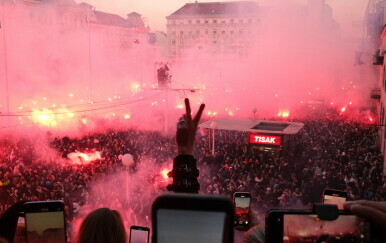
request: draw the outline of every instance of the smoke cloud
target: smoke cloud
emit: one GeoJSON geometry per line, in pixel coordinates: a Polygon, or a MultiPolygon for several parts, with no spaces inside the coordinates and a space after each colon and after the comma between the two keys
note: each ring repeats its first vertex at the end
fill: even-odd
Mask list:
{"type": "Polygon", "coordinates": [[[351,20],[342,14],[342,6],[335,4],[337,11],[321,1],[279,1],[260,2],[253,26],[240,33],[238,29],[234,29],[238,44],[247,47],[236,53],[230,52],[225,40],[220,37],[218,41],[224,43],[218,53],[208,53],[211,43],[199,43],[184,51],[184,58],[173,58],[161,54],[166,47],[157,42],[149,45],[147,34],[96,24],[87,7],[67,1],[44,3],[28,9],[17,4],[3,3],[1,36],[0,40],[2,69],[1,122],[2,126],[20,129],[38,127],[52,131],[69,133],[73,132],[86,134],[91,131],[117,128],[138,127],[144,129],[173,130],[175,120],[183,111],[183,98],[188,97],[197,105],[204,101],[207,105],[206,116],[210,118],[216,116],[252,117],[252,111],[256,109],[255,115],[259,118],[275,117],[280,112],[289,113],[292,117],[309,104],[320,103],[328,104],[338,109],[347,106],[355,107],[350,111],[367,109],[371,105],[368,95],[375,76],[366,52],[360,60],[355,54],[361,51],[358,36],[361,28],[348,34],[334,19],[339,19],[341,23],[358,23],[358,17],[354,16],[351,20]],[[158,90],[156,76],[157,62],[170,62],[173,91],[158,90]],[[9,113],[6,105],[9,99],[9,113]],[[188,89],[197,89],[193,93],[188,89]]]}

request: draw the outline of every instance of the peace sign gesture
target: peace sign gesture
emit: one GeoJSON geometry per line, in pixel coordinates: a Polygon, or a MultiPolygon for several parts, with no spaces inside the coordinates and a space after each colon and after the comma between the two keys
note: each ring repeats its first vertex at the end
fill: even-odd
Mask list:
{"type": "Polygon", "coordinates": [[[201,104],[199,109],[197,113],[193,119],[192,118],[190,103],[188,98],[186,98],[185,101],[186,113],[181,117],[177,123],[177,129],[176,136],[178,151],[178,155],[193,155],[193,146],[198,125],[200,119],[203,111],[205,107],[205,104],[201,104]]]}

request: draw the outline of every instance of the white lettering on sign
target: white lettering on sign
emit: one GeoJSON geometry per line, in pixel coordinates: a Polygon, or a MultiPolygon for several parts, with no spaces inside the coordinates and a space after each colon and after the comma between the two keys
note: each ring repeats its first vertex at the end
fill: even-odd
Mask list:
{"type": "Polygon", "coordinates": [[[266,143],[270,143],[275,144],[275,140],[276,138],[271,137],[267,137],[255,136],[255,142],[266,143]]]}

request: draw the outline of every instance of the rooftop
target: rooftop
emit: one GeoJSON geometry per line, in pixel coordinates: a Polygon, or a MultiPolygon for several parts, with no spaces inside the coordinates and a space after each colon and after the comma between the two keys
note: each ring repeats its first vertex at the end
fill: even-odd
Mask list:
{"type": "Polygon", "coordinates": [[[275,134],[279,135],[284,134],[295,134],[299,132],[303,128],[304,124],[296,122],[271,121],[265,120],[244,119],[232,118],[216,118],[211,120],[210,120],[200,124],[199,125],[200,128],[210,128],[212,122],[216,122],[217,128],[215,129],[223,130],[227,130],[247,132],[256,132],[264,134],[275,134]]]}
{"type": "Polygon", "coordinates": [[[187,3],[182,7],[167,17],[186,16],[209,15],[243,15],[256,13],[258,5],[256,2],[248,1],[239,1],[235,2],[213,2],[197,3],[199,2],[191,3],[187,3]]]}
{"type": "Polygon", "coordinates": [[[93,22],[104,25],[109,25],[121,27],[132,28],[137,26],[134,26],[128,21],[124,18],[118,15],[104,12],[98,11],[94,11],[95,17],[96,17],[96,21],[93,22]]]}

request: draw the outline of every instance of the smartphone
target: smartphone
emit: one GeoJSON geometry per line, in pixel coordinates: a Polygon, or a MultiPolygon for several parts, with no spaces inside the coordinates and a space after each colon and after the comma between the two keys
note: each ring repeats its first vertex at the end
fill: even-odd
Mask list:
{"type": "Polygon", "coordinates": [[[129,243],[147,243],[149,242],[149,238],[150,230],[148,227],[136,226],[131,226],[130,229],[130,239],[129,243]]]}
{"type": "Polygon", "coordinates": [[[249,219],[250,201],[251,197],[249,192],[235,192],[234,195],[235,214],[234,219],[234,225],[237,227],[247,227],[249,224],[249,219]]]}
{"type": "Polygon", "coordinates": [[[27,243],[66,243],[66,231],[65,220],[64,205],[62,201],[37,201],[35,202],[28,202],[24,204],[25,222],[26,235],[27,243]]]}
{"type": "Polygon", "coordinates": [[[168,194],[162,195],[155,200],[152,207],[152,224],[153,230],[152,243],[177,243],[181,242],[188,243],[206,242],[217,243],[233,243],[233,223],[234,209],[231,201],[225,197],[200,195],[196,194],[180,194],[168,194]]]}
{"type": "Polygon", "coordinates": [[[344,209],[343,204],[346,202],[347,198],[347,192],[343,191],[336,190],[330,189],[325,189],[323,195],[323,203],[326,204],[335,204],[337,205],[339,210],[343,210],[344,209]]]}
{"type": "Polygon", "coordinates": [[[355,243],[381,242],[381,234],[373,232],[371,224],[363,219],[356,216],[347,211],[339,211],[339,217],[335,220],[330,221],[326,220],[320,220],[314,211],[287,210],[269,210],[266,215],[266,243],[287,243],[296,242],[300,243],[304,242],[311,243],[325,242],[344,243],[355,243]]]}

